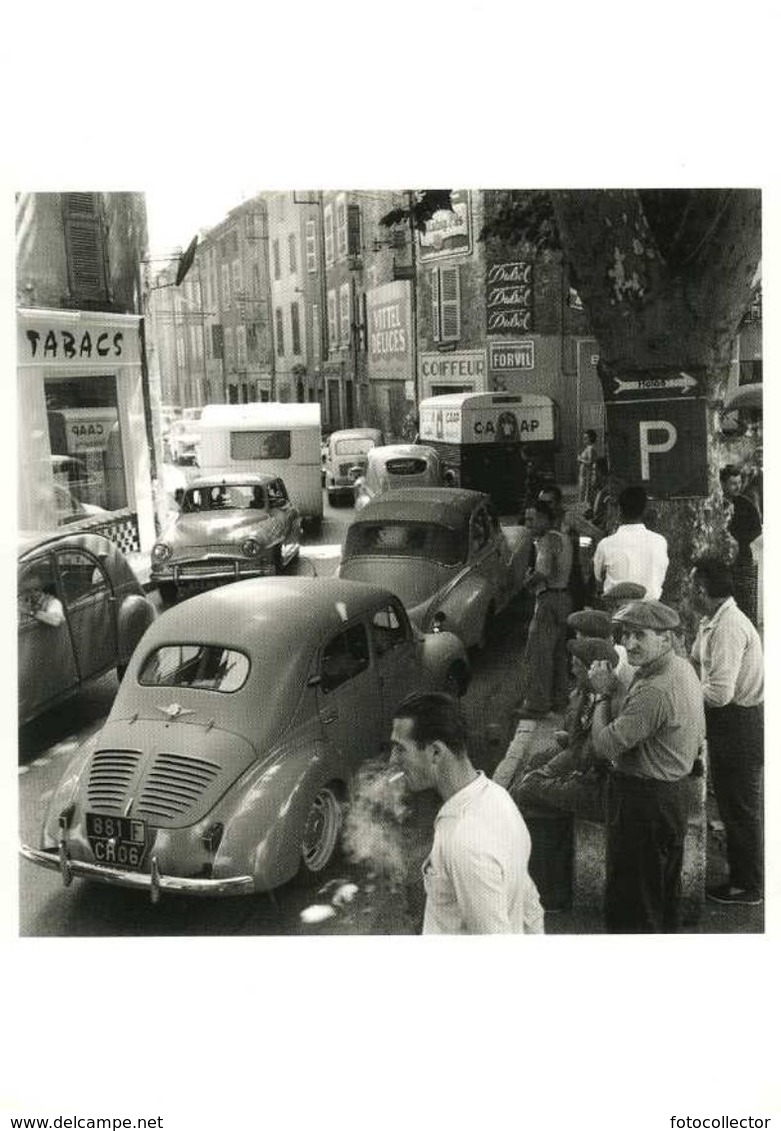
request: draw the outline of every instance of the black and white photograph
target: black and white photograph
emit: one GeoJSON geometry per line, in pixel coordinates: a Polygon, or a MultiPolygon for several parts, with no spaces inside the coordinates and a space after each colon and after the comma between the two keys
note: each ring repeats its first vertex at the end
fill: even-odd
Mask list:
{"type": "Polygon", "coordinates": [[[9,507],[0,557],[8,645],[3,716],[9,753],[0,800],[2,1131],[211,1131],[215,1128],[495,1131],[780,1131],[776,1045],[779,880],[776,527],[778,396],[764,372],[778,366],[781,181],[776,136],[778,14],[769,8],[564,6],[317,3],[114,6],[44,4],[4,16],[6,133],[1,159],[9,507]]]}

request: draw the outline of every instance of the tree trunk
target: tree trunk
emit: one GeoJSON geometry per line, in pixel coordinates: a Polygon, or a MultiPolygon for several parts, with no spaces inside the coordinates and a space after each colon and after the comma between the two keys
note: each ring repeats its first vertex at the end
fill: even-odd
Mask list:
{"type": "Polygon", "coordinates": [[[675,605],[686,598],[686,578],[693,558],[707,549],[718,552],[733,544],[726,531],[727,514],[722,498],[717,470],[732,458],[718,426],[733,343],[741,320],[749,304],[761,250],[760,226],[761,198],[757,190],[733,190],[648,193],[632,190],[576,190],[551,193],[564,252],[574,272],[575,282],[599,345],[601,359],[625,379],[655,371],[705,367],[708,405],[708,462],[710,493],[706,498],[654,502],[657,529],[667,537],[671,562],[664,597],[675,605]]]}

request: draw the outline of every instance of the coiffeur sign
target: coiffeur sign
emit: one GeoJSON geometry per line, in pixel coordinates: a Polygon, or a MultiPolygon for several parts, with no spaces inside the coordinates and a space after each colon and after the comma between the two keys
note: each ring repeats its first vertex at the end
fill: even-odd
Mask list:
{"type": "Polygon", "coordinates": [[[369,376],[375,379],[409,380],[411,376],[411,319],[410,286],[407,281],[396,281],[371,289],[367,293],[368,351],[369,376]]]}
{"type": "Polygon", "coordinates": [[[606,406],[608,442],[611,466],[614,472],[629,482],[641,483],[654,498],[701,497],[708,495],[707,436],[707,407],[704,369],[673,370],[668,369],[620,375],[600,362],[598,370],[606,406]]]}

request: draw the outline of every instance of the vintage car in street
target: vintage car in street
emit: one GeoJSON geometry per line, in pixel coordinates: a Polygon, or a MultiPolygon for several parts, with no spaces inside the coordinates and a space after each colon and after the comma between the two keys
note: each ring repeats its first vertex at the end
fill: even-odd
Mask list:
{"type": "Polygon", "coordinates": [[[520,591],[531,555],[532,537],[528,528],[500,526],[489,495],[459,488],[408,488],[376,497],[363,508],[347,529],[338,575],[344,579],[372,580],[399,595],[412,621],[425,632],[443,628],[458,635],[466,647],[483,647],[493,618],[520,591]]]}
{"type": "Polygon", "coordinates": [[[324,469],[326,490],[329,503],[344,499],[355,500],[354,487],[356,479],[365,474],[367,463],[367,453],[373,448],[383,444],[382,432],[372,428],[358,428],[337,431],[332,433],[328,441],[324,469]]]}
{"type": "Polygon", "coordinates": [[[171,520],[152,550],[151,576],[166,601],[171,601],[185,588],[280,573],[299,553],[301,538],[301,519],[297,509],[291,503],[283,480],[275,476],[236,472],[195,478],[182,493],[179,513],[171,520]]]}
{"type": "Polygon", "coordinates": [[[199,453],[200,433],[198,429],[198,420],[190,418],[186,418],[173,421],[164,437],[164,443],[167,447],[170,458],[174,464],[190,466],[197,466],[199,462],[199,453]]]}
{"type": "Polygon", "coordinates": [[[84,531],[70,530],[56,533],[21,535],[18,562],[18,712],[21,725],[80,689],[83,684],[115,668],[120,678],[135,647],[156,615],[121,551],[105,537],[84,531]]]}
{"type": "Polygon", "coordinates": [[[49,802],[39,849],[22,845],[22,855],[36,864],[59,870],[66,885],[74,875],[147,891],[156,899],[163,891],[209,896],[249,893],[272,889],[300,873],[321,873],[339,846],[344,806],[358,765],[387,751],[393,714],[400,701],[415,689],[465,690],[470,670],[461,641],[449,633],[423,635],[411,625],[400,600],[383,588],[331,578],[280,577],[245,581],[201,595],[162,614],[136,650],[104,727],[75,755],[49,802]]]}
{"type": "Polygon", "coordinates": [[[367,453],[367,465],[365,475],[358,477],[354,483],[355,506],[358,511],[372,499],[388,491],[412,487],[443,486],[440,458],[432,447],[415,444],[395,444],[375,447],[367,453]]]}

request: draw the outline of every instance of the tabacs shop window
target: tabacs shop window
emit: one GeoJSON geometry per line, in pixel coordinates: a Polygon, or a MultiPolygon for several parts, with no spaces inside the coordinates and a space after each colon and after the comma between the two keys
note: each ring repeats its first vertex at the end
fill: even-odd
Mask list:
{"type": "Polygon", "coordinates": [[[71,521],[74,506],[83,517],[126,508],[128,501],[123,452],[123,441],[119,419],[116,380],[113,376],[47,379],[44,383],[52,467],[59,522],[71,521]]]}

